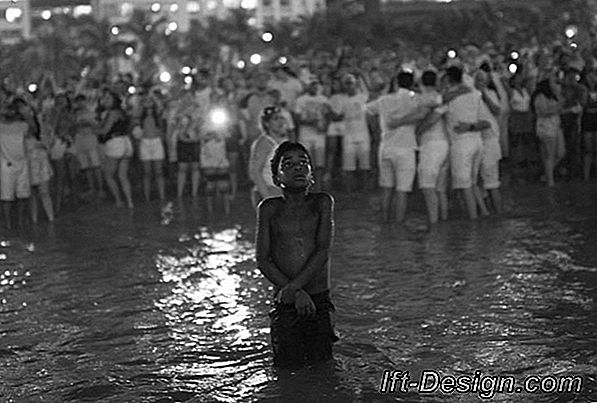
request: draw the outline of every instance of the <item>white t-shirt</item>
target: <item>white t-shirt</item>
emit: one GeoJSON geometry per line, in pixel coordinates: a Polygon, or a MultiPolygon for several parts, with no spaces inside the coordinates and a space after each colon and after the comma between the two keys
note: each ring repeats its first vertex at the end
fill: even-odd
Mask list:
{"type": "MultiPolygon", "coordinates": [[[[448,141],[445,125],[445,120],[442,118],[430,128],[422,134],[420,141],[421,145],[425,144],[431,141],[448,141]]],[[[439,107],[442,103],[442,96],[436,91],[430,91],[419,94],[418,97],[419,104],[431,107],[439,107]]],[[[440,108],[437,112],[441,112],[440,108]]]]}
{"type": "Polygon", "coordinates": [[[379,115],[382,132],[382,143],[384,147],[391,147],[416,149],[417,147],[414,125],[409,125],[401,126],[395,129],[388,128],[388,118],[395,117],[405,116],[415,110],[419,105],[414,92],[401,88],[395,93],[385,95],[365,105],[367,112],[371,114],[379,115]]]}
{"type": "MultiPolygon", "coordinates": [[[[329,99],[329,102],[331,107],[334,112],[338,114],[342,113],[343,98],[347,98],[346,94],[340,93],[332,95],[329,99]]],[[[333,121],[329,124],[327,134],[330,136],[344,136],[344,121],[333,121]]]]}
{"type": "Polygon", "coordinates": [[[0,122],[0,158],[5,161],[14,163],[26,161],[25,137],[28,130],[28,124],[25,122],[18,121],[9,123],[0,122]]]}
{"type": "Polygon", "coordinates": [[[510,101],[510,105],[512,110],[518,112],[528,112],[530,109],[531,98],[526,89],[523,88],[522,90],[514,89],[512,91],[510,101]]]}
{"type": "Polygon", "coordinates": [[[447,104],[446,119],[447,127],[451,142],[459,141],[469,138],[477,138],[480,136],[480,132],[473,132],[455,133],[454,128],[460,123],[472,124],[477,122],[480,120],[490,120],[488,119],[484,119],[481,106],[483,102],[481,93],[477,90],[472,91],[458,96],[452,100],[447,104]]]}
{"type": "Polygon", "coordinates": [[[201,140],[201,152],[200,163],[202,168],[212,168],[225,169],[229,167],[229,163],[226,152],[225,139],[223,135],[217,134],[201,140]]]}
{"type": "Polygon", "coordinates": [[[368,99],[368,95],[364,93],[358,93],[352,96],[347,95],[339,99],[339,111],[344,114],[344,136],[347,141],[354,142],[369,141],[369,135],[366,117],[366,108],[365,106],[368,99]]]}
{"type": "Polygon", "coordinates": [[[297,79],[292,77],[288,77],[285,81],[279,80],[273,80],[269,82],[269,87],[279,90],[281,95],[281,99],[286,102],[286,107],[290,110],[294,110],[295,108],[296,101],[302,92],[303,90],[303,86],[301,82],[297,79]]]}
{"type": "Polygon", "coordinates": [[[299,136],[322,135],[325,123],[324,109],[326,104],[329,106],[329,100],[323,95],[317,95],[313,96],[309,94],[303,94],[297,99],[296,106],[296,113],[307,119],[317,119],[318,123],[315,125],[309,125],[301,124],[299,127],[299,136]]]}

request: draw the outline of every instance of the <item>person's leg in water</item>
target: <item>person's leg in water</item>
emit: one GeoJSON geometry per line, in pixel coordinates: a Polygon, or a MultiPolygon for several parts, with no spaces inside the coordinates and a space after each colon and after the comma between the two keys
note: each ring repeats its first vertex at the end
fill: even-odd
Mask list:
{"type": "Polygon", "coordinates": [[[439,220],[439,202],[438,193],[435,189],[431,188],[423,188],[422,191],[426,205],[428,221],[430,225],[437,223],[439,220]]]}
{"type": "Polygon", "coordinates": [[[551,187],[555,185],[554,173],[555,169],[555,162],[556,144],[557,140],[555,139],[542,137],[540,140],[540,145],[541,157],[543,162],[545,175],[546,177],[548,187],[551,187]]]}
{"type": "Polygon", "coordinates": [[[19,228],[19,229],[23,230],[26,226],[27,216],[27,210],[29,209],[30,197],[26,197],[28,198],[18,198],[16,199],[17,211],[17,217],[19,228]]]}
{"type": "Polygon", "coordinates": [[[143,190],[146,203],[147,202],[149,202],[151,198],[150,196],[151,194],[151,181],[152,161],[146,160],[142,162],[143,168],[143,190]]]}
{"type": "Polygon", "coordinates": [[[4,200],[3,199],[2,204],[5,226],[8,230],[12,229],[12,216],[11,218],[12,207],[14,202],[12,201],[8,201],[4,200]]]}
{"type": "Polygon", "coordinates": [[[476,198],[474,192],[472,185],[471,187],[460,189],[465,203],[466,208],[468,213],[469,219],[474,220],[478,219],[477,204],[476,198]]]}
{"type": "Polygon", "coordinates": [[[130,158],[125,157],[119,160],[118,165],[118,176],[121,188],[122,188],[127,204],[127,207],[132,209],[134,206],[132,197],[132,193],[130,181],[128,175],[129,166],[130,158]]]}
{"type": "Polygon", "coordinates": [[[187,171],[189,170],[190,164],[185,162],[178,162],[177,179],[177,195],[178,199],[182,199],[185,186],[186,182],[187,171]]]}
{"type": "Polygon", "coordinates": [[[393,207],[394,207],[394,192],[395,192],[393,187],[382,187],[381,207],[382,213],[382,219],[385,223],[392,221],[392,212],[395,211],[393,207]]]}
{"type": "MultiPolygon", "coordinates": [[[[54,213],[52,201],[50,193],[50,181],[44,181],[38,185],[37,192],[40,199],[45,212],[49,222],[54,222],[54,213]]],[[[33,199],[33,194],[32,197],[33,199]]]]}
{"type": "Polygon", "coordinates": [[[200,182],[201,174],[200,167],[200,163],[198,162],[192,162],[191,165],[191,193],[193,200],[197,200],[200,182]]]}
{"type": "Polygon", "coordinates": [[[79,202],[79,190],[77,180],[78,175],[79,171],[78,165],[78,161],[75,155],[69,152],[64,154],[64,159],[66,166],[66,178],[69,197],[69,203],[75,207],[79,202]]]}
{"type": "Polygon", "coordinates": [[[158,190],[158,194],[162,204],[165,200],[165,190],[164,167],[164,160],[156,160],[152,162],[153,170],[158,190]]]}
{"type": "Polygon", "coordinates": [[[228,152],[227,156],[230,164],[230,183],[231,187],[230,198],[235,199],[238,192],[238,182],[239,152],[228,152]]]}
{"type": "Polygon", "coordinates": [[[489,212],[485,203],[485,201],[483,195],[483,190],[477,185],[473,185],[473,187],[472,187],[477,206],[480,212],[481,216],[485,217],[489,216],[489,212]]]}
{"type": "Polygon", "coordinates": [[[120,191],[117,183],[115,177],[117,170],[118,170],[119,160],[111,157],[106,157],[104,164],[104,175],[108,188],[114,199],[117,207],[122,207],[122,201],[120,195],[120,191]]]}
{"type": "Polygon", "coordinates": [[[29,202],[30,208],[30,213],[31,221],[34,225],[38,223],[38,205],[37,201],[38,197],[38,186],[31,186],[31,191],[30,204],[29,202]]]}
{"type": "Polygon", "coordinates": [[[52,167],[54,172],[54,182],[55,200],[54,204],[56,213],[59,213],[61,210],[64,196],[64,192],[66,176],[66,169],[64,157],[60,159],[55,159],[51,160],[52,167]]]}
{"type": "Polygon", "coordinates": [[[584,132],[584,143],[585,147],[584,151],[583,168],[583,176],[585,181],[589,181],[591,176],[591,169],[593,165],[596,160],[597,152],[597,146],[596,142],[597,138],[597,132],[595,131],[584,132]]]}

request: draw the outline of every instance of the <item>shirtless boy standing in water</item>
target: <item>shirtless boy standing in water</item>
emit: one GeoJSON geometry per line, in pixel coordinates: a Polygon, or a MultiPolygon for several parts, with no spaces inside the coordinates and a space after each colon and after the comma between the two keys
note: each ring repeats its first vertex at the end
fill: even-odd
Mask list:
{"type": "Polygon", "coordinates": [[[270,314],[271,322],[271,336],[275,366],[287,368],[297,368],[307,363],[311,364],[332,359],[332,343],[337,340],[331,321],[331,313],[335,310],[330,298],[330,251],[333,235],[333,197],[327,193],[311,193],[310,188],[313,184],[311,159],[307,151],[301,144],[286,141],[278,147],[271,162],[274,183],[283,190],[283,196],[267,198],[261,202],[258,208],[258,224],[256,242],[256,252],[258,268],[275,286],[274,308],[270,314]]]}

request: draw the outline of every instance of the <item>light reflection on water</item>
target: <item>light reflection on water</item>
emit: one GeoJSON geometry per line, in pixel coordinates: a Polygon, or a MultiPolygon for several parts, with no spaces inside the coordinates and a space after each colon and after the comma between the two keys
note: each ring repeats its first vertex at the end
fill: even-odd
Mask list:
{"type": "Polygon", "coordinates": [[[335,347],[335,366],[282,374],[271,369],[268,317],[271,287],[254,266],[253,213],[239,208],[231,221],[209,226],[192,209],[168,211],[167,221],[149,209],[140,208],[131,216],[116,210],[66,216],[51,231],[34,234],[32,243],[13,238],[0,241],[0,401],[210,402],[263,401],[267,402],[480,401],[476,395],[381,395],[377,392],[384,369],[410,370],[412,378],[427,368],[445,375],[473,374],[477,369],[487,374],[509,374],[521,379],[528,375],[578,374],[585,377],[585,388],[581,396],[525,395],[496,395],[492,401],[517,402],[589,401],[597,399],[597,329],[595,295],[597,289],[596,216],[591,200],[597,199],[597,188],[585,195],[568,191],[546,197],[536,189],[537,194],[521,194],[506,217],[471,223],[456,218],[429,233],[422,230],[423,215],[418,207],[404,229],[379,225],[370,209],[371,199],[338,200],[337,233],[332,260],[333,296],[340,342],[335,347]]]}

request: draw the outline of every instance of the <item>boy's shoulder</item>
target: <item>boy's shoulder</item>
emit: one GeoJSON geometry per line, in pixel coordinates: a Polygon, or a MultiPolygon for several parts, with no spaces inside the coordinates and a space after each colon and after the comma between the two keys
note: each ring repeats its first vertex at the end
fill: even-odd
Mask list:
{"type": "Polygon", "coordinates": [[[258,205],[257,210],[262,214],[271,214],[285,202],[283,196],[274,196],[272,197],[268,197],[262,200],[258,205]]]}
{"type": "Polygon", "coordinates": [[[333,206],[335,201],[333,197],[330,193],[326,192],[312,192],[308,194],[310,198],[318,203],[319,205],[324,206],[333,206]]]}

